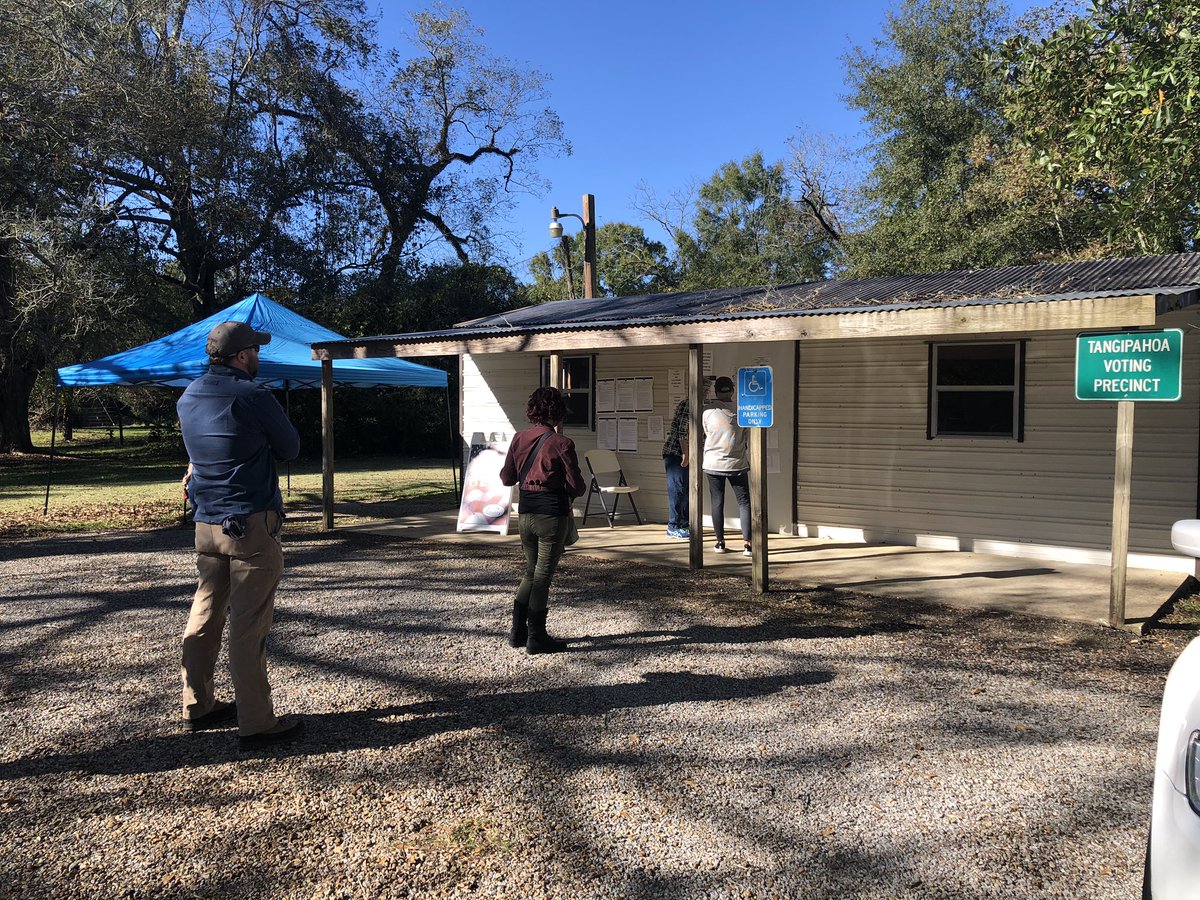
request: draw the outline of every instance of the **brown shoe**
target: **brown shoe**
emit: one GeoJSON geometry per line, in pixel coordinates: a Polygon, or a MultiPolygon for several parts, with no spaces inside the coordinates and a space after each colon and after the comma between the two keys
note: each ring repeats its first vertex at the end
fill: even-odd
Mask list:
{"type": "Polygon", "coordinates": [[[275,726],[263,732],[239,737],[239,748],[243,750],[251,750],[289,741],[300,737],[304,731],[303,720],[296,716],[281,717],[275,726]]]}
{"type": "Polygon", "coordinates": [[[217,701],[209,712],[202,716],[192,719],[185,720],[185,726],[192,732],[215,729],[225,727],[232,723],[236,720],[237,710],[235,702],[223,702],[217,701]]]}

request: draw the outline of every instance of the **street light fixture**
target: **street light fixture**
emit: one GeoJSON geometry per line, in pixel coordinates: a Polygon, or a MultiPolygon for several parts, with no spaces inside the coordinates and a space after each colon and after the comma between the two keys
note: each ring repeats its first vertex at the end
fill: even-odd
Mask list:
{"type": "Polygon", "coordinates": [[[563,235],[563,227],[559,219],[565,217],[580,219],[584,230],[584,287],[585,299],[594,299],[598,293],[595,262],[596,258],[595,197],[590,194],[584,194],[583,199],[583,216],[570,213],[560,213],[557,207],[552,207],[549,233],[552,238],[561,239],[567,259],[568,289],[573,299],[574,293],[570,264],[569,241],[563,235]]]}

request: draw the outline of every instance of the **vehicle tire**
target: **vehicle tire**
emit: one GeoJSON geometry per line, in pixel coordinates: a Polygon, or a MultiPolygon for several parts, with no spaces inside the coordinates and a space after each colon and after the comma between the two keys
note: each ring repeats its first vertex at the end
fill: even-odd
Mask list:
{"type": "Polygon", "coordinates": [[[1143,873],[1142,894],[1142,900],[1153,900],[1151,869],[1151,844],[1152,830],[1148,829],[1143,873]]]}

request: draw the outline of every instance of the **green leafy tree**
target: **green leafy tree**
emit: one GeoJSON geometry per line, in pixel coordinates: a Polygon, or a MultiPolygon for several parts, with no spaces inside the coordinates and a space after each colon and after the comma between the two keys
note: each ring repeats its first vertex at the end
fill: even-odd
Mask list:
{"type": "MultiPolygon", "coordinates": [[[[159,250],[164,262],[158,274],[187,295],[197,319],[211,314],[258,282],[263,258],[289,237],[307,194],[325,175],[306,135],[271,114],[270,100],[300,77],[291,61],[279,51],[280,41],[304,39],[323,46],[329,67],[342,70],[366,50],[362,6],[355,0],[266,0],[147,0],[138,4],[88,5],[92,17],[60,37],[60,53],[86,52],[89,64],[82,78],[99,86],[94,112],[103,118],[115,139],[81,158],[82,167],[96,180],[113,218],[159,250]]],[[[68,0],[49,0],[66,7],[68,0]]]]}
{"type": "Polygon", "coordinates": [[[1193,0],[1096,0],[1087,14],[1074,17],[1040,41],[1023,35],[1008,42],[1003,55],[1009,82],[1003,107],[1017,134],[1061,197],[1087,204],[1094,213],[1098,252],[1161,253],[1195,249],[1200,189],[1200,7],[1193,0]]]}
{"type": "Polygon", "coordinates": [[[557,116],[540,106],[543,77],[489,57],[463,14],[437,11],[416,16],[418,53],[412,60],[379,48],[361,0],[156,0],[115,4],[14,0],[0,9],[0,348],[4,446],[28,446],[27,405],[33,380],[50,359],[20,335],[43,334],[49,347],[76,321],[112,322],[118,298],[134,299],[120,270],[129,259],[186,298],[194,318],[205,317],[254,288],[265,287],[277,296],[354,297],[381,305],[368,319],[387,320],[397,301],[391,292],[407,284],[434,242],[445,242],[459,259],[486,258],[490,248],[489,218],[504,207],[509,190],[537,187],[532,163],[540,153],[566,149],[557,116]],[[62,321],[36,319],[20,304],[46,297],[53,284],[62,321]],[[88,259],[97,264],[94,292],[80,289],[88,259]],[[369,280],[381,289],[358,291],[369,280]]]}
{"type": "MultiPolygon", "coordinates": [[[[667,247],[661,242],[650,239],[641,227],[622,222],[611,222],[598,227],[596,237],[596,266],[599,291],[603,296],[632,296],[670,291],[676,285],[676,277],[667,247]]],[[[573,289],[575,298],[582,297],[584,292],[583,270],[584,250],[584,234],[580,231],[564,238],[569,244],[571,278],[567,280],[567,254],[561,244],[550,251],[539,253],[530,261],[530,273],[535,281],[529,288],[529,299],[536,302],[569,298],[573,289]]]]}
{"type": "Polygon", "coordinates": [[[109,136],[94,111],[103,94],[102,86],[87,79],[87,58],[57,53],[51,36],[74,27],[81,12],[72,8],[49,8],[16,0],[0,13],[0,452],[33,450],[29,427],[30,397],[41,369],[100,335],[129,330],[127,322],[138,295],[137,274],[148,260],[147,248],[116,229],[90,178],[77,164],[82,148],[103,147],[109,136]]]}
{"type": "Polygon", "coordinates": [[[443,329],[465,321],[509,311],[526,305],[525,289],[508,269],[501,266],[470,263],[445,262],[427,265],[398,295],[396,327],[401,331],[429,331],[443,329]]]}
{"type": "MultiPolygon", "coordinates": [[[[406,276],[403,283],[386,288],[369,278],[354,292],[312,303],[305,312],[347,335],[430,331],[527,305],[525,289],[505,267],[472,263],[445,262],[430,264],[406,276]]],[[[417,388],[388,390],[341,390],[334,405],[338,418],[339,452],[404,453],[446,458],[457,405],[448,406],[443,392],[417,388]]],[[[320,433],[319,397],[295,398],[292,415],[303,433],[320,433]]],[[[449,396],[458,395],[458,357],[432,357],[414,361],[443,369],[449,374],[449,396]]]]}
{"type": "Polygon", "coordinates": [[[993,0],[905,0],[887,17],[883,36],[868,49],[856,47],[846,57],[849,105],[861,111],[873,140],[869,153],[870,166],[859,196],[858,227],[845,237],[850,272],[858,277],[1014,264],[1069,255],[1086,242],[1086,209],[1074,199],[1058,196],[1033,164],[1029,152],[1013,143],[1002,111],[1003,73],[992,62],[1004,39],[1014,34],[1003,6],[993,0]]]}
{"type": "Polygon", "coordinates": [[[569,152],[558,116],[544,105],[546,76],[491,56],[465,12],[437,9],[414,14],[412,40],[417,52],[411,59],[396,53],[381,53],[381,62],[362,73],[369,89],[352,88],[345,74],[327,66],[322,45],[281,34],[284,55],[302,72],[291,97],[281,97],[273,110],[294,120],[325,142],[324,151],[331,152],[329,182],[358,205],[375,206],[373,217],[382,224],[365,268],[374,270],[383,286],[402,280],[405,256],[427,255],[431,243],[444,242],[460,263],[487,259],[492,249],[490,221],[509,204],[513,191],[544,188],[534,166],[542,155],[569,152]]]}
{"type": "Polygon", "coordinates": [[[828,230],[828,223],[820,220],[795,192],[783,162],[767,164],[758,152],[739,162],[727,162],[699,189],[690,228],[675,228],[674,235],[681,288],[688,289],[785,284],[823,278],[837,257],[837,236],[828,230]]]}

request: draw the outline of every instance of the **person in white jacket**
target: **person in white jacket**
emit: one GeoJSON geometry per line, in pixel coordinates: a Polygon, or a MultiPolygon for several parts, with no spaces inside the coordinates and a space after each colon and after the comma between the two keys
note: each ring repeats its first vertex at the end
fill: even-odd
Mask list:
{"type": "Polygon", "coordinates": [[[709,486],[713,527],[716,535],[715,553],[727,553],[724,531],[724,503],[726,482],[732,487],[739,506],[744,555],[752,556],[750,537],[751,515],[746,431],[737,424],[736,406],[732,401],[734,386],[732,379],[722,376],[716,380],[714,387],[715,399],[706,402],[702,416],[705,439],[702,468],[709,486]]]}

